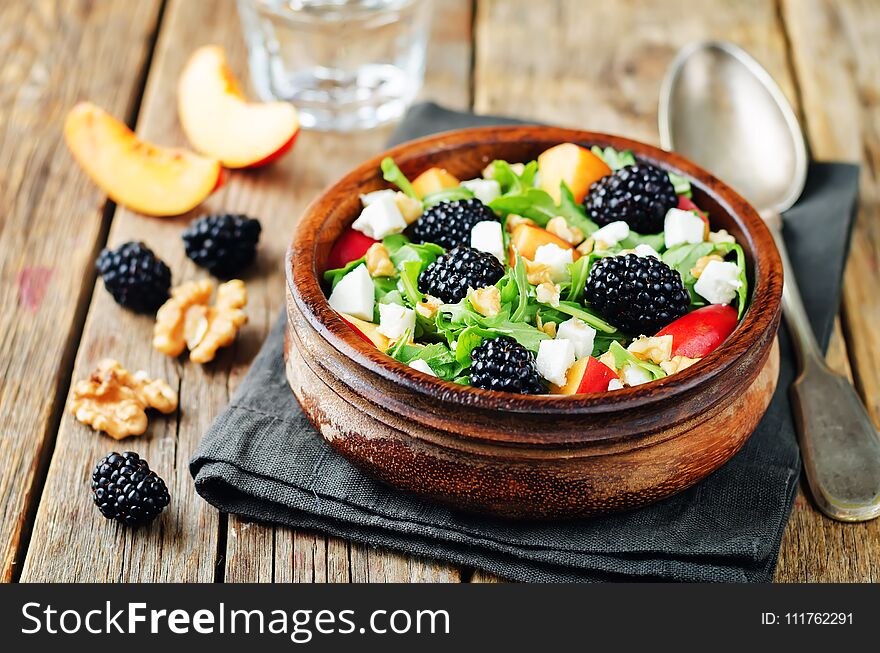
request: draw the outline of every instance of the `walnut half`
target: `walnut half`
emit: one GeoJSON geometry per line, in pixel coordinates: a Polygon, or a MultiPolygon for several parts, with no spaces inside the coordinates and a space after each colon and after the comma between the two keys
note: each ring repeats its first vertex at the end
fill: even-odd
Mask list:
{"type": "Polygon", "coordinates": [[[74,385],[70,408],[77,420],[105,433],[118,440],[133,435],[144,434],[148,423],[145,409],[152,408],[166,414],[175,411],[178,405],[177,393],[163,380],[150,378],[146,372],[142,371],[132,374],[123,368],[117,360],[103,359],[88,379],[79,381],[74,385]]]}

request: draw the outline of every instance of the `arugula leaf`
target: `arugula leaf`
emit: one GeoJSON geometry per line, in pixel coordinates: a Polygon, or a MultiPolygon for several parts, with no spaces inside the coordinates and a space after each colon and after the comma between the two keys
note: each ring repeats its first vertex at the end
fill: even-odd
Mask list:
{"type": "Polygon", "coordinates": [[[709,242],[703,242],[695,244],[681,244],[667,250],[661,255],[661,259],[670,267],[679,272],[683,283],[691,297],[691,306],[704,306],[706,301],[696,293],[693,288],[696,280],[691,273],[698,259],[715,252],[715,245],[709,242]]]}
{"type": "Polygon", "coordinates": [[[418,278],[422,270],[422,264],[421,260],[408,260],[402,262],[398,267],[400,273],[399,288],[410,305],[410,307],[414,307],[423,300],[423,295],[418,288],[418,278]]]}
{"type": "Polygon", "coordinates": [[[393,252],[389,252],[390,257],[395,266],[399,269],[402,263],[409,261],[420,261],[423,270],[446,251],[443,248],[435,244],[431,243],[418,244],[414,243],[406,243],[393,252]]]}
{"type": "Polygon", "coordinates": [[[392,234],[382,238],[382,243],[390,255],[398,251],[403,246],[410,242],[406,236],[402,234],[392,234]]]}
{"type": "Polygon", "coordinates": [[[650,246],[659,253],[665,248],[665,238],[664,233],[644,235],[631,231],[629,236],[623,240],[619,242],[617,246],[621,249],[634,249],[637,245],[646,244],[650,246]]]}
{"type": "Polygon", "coordinates": [[[385,352],[387,354],[393,358],[400,360],[405,357],[410,348],[415,346],[409,343],[412,338],[412,332],[408,329],[394,346],[385,352]]]}
{"type": "Polygon", "coordinates": [[[615,341],[611,343],[609,350],[614,357],[616,366],[619,370],[628,364],[635,366],[645,370],[651,375],[654,380],[668,376],[660,366],[648,361],[644,361],[638,358],[624,348],[620,343],[615,341]]]}
{"type": "Polygon", "coordinates": [[[494,160],[488,168],[489,172],[488,178],[498,181],[502,194],[520,194],[528,188],[534,187],[534,181],[537,170],[537,161],[532,161],[524,165],[522,174],[518,175],[516,173],[508,162],[501,160],[494,160]]]}
{"type": "Polygon", "coordinates": [[[472,350],[482,342],[483,338],[478,327],[468,327],[459,333],[456,340],[455,353],[455,360],[464,368],[470,367],[472,361],[471,355],[472,350]]]}
{"type": "Polygon", "coordinates": [[[590,151],[600,158],[614,171],[629,165],[634,165],[636,162],[635,158],[631,151],[618,151],[614,148],[609,146],[603,149],[598,146],[593,146],[590,151]]]}
{"type": "Polygon", "coordinates": [[[396,164],[391,157],[385,157],[381,162],[381,169],[383,173],[383,178],[390,183],[394,184],[403,192],[407,195],[417,200],[421,200],[409,181],[396,164]]]}
{"type": "Polygon", "coordinates": [[[351,261],[341,268],[332,269],[324,272],[324,281],[331,284],[331,289],[335,288],[338,282],[351,271],[360,265],[365,263],[365,258],[361,256],[361,258],[351,261]]]}
{"type": "Polygon", "coordinates": [[[528,282],[526,268],[522,257],[517,251],[515,254],[514,279],[518,294],[518,300],[516,309],[511,313],[511,320],[515,322],[523,320],[528,305],[529,291],[530,286],[528,282]]]}
{"type": "Polygon", "coordinates": [[[592,354],[594,357],[598,357],[610,349],[611,344],[616,342],[622,345],[628,338],[624,335],[620,333],[612,334],[606,334],[601,332],[597,332],[594,338],[594,344],[592,354]]]}
{"type": "Polygon", "coordinates": [[[477,317],[476,321],[481,330],[476,332],[485,337],[496,337],[502,335],[511,337],[524,347],[536,353],[542,340],[551,339],[548,334],[525,322],[515,322],[502,313],[493,318],[477,317]]]}
{"type": "Polygon", "coordinates": [[[692,189],[689,180],[685,177],[672,172],[667,172],[668,176],[674,188],[677,195],[683,195],[689,198],[692,198],[692,189]]]}
{"type": "Polygon", "coordinates": [[[470,189],[460,186],[458,187],[445,189],[426,195],[423,199],[423,204],[426,209],[442,202],[446,202],[474,198],[474,193],[470,189]]]}
{"type": "Polygon", "coordinates": [[[568,269],[571,276],[571,280],[565,300],[572,302],[580,302],[583,297],[584,288],[593,262],[600,257],[592,253],[586,256],[582,256],[576,261],[568,265],[568,269]]]}
{"type": "Polygon", "coordinates": [[[395,359],[406,364],[410,364],[416,360],[424,360],[438,377],[445,380],[452,380],[461,374],[464,367],[458,363],[449,347],[443,343],[433,343],[426,346],[407,344],[395,348],[389,352],[395,359]]]}
{"type": "Polygon", "coordinates": [[[529,188],[518,194],[503,195],[490,202],[489,207],[505,216],[512,213],[531,219],[539,226],[544,227],[553,218],[557,216],[563,216],[570,226],[578,227],[586,234],[590,234],[598,228],[596,224],[587,217],[582,207],[574,201],[572,194],[566,185],[562,181],[561,186],[561,202],[558,206],[546,191],[536,188],[529,188]]]}
{"type": "Polygon", "coordinates": [[[552,307],[557,311],[564,314],[581,319],[587,324],[600,331],[607,333],[616,333],[617,329],[580,305],[570,301],[560,301],[559,306],[552,307]]]}

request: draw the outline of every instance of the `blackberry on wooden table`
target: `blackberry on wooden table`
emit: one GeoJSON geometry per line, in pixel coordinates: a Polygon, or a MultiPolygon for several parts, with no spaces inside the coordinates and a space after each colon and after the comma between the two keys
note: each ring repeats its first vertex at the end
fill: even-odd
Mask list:
{"type": "Polygon", "coordinates": [[[170,498],[165,482],[150,469],[148,463],[133,452],[118,453],[113,451],[100,461],[93,471],[91,487],[94,494],[94,501],[105,518],[113,519],[127,526],[135,526],[151,522],[169,504],[170,498]]]}
{"type": "Polygon", "coordinates": [[[255,258],[257,244],[261,233],[261,226],[258,220],[239,214],[207,215],[194,221],[182,234],[186,253],[189,258],[218,278],[225,279],[232,278],[255,258]]]}
{"type": "Polygon", "coordinates": [[[154,312],[168,299],[171,282],[171,272],[167,265],[154,254],[144,243],[132,241],[125,243],[114,249],[104,249],[97,258],[96,267],[106,289],[118,304],[138,312],[154,312]]]}

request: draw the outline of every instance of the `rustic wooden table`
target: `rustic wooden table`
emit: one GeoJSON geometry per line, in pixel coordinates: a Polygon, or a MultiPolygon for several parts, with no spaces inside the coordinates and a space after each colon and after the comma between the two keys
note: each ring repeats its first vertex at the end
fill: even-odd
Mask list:
{"type": "MultiPolygon", "coordinates": [[[[10,0],[0,4],[0,362],[0,579],[28,581],[493,581],[482,573],[356,544],[318,534],[246,522],[216,511],[196,496],[186,464],[201,435],[240,381],[283,302],[283,254],[298,215],[317,192],[353,165],[383,148],[389,128],[356,135],[304,133],[292,154],[279,165],[256,173],[238,173],[198,211],[241,211],[261,218],[264,230],[258,262],[247,276],[250,320],[235,345],[205,367],[170,360],[150,348],[151,320],[119,309],[95,279],[94,258],[103,245],[143,239],[171,265],[177,282],[201,275],[184,254],[179,234],[187,219],[146,218],[110,203],[71,160],[61,138],[62,117],[77,100],[89,99],[126,118],[143,137],[167,144],[185,144],[176,118],[175,85],[184,60],[198,44],[221,42],[245,79],[245,53],[233,0],[10,0]],[[146,436],[119,444],[77,423],[65,409],[71,380],[86,376],[99,359],[109,355],[177,382],[181,409],[177,416],[152,420],[146,436]],[[87,490],[89,470],[103,454],[120,447],[137,449],[167,479],[174,500],[153,529],[132,533],[99,519],[87,490]]],[[[660,79],[679,46],[701,38],[726,38],[743,45],[769,69],[799,111],[814,158],[862,162],[861,207],[846,275],[844,301],[829,357],[835,368],[852,375],[876,422],[880,423],[880,293],[880,12],[877,0],[717,0],[699,3],[683,0],[602,2],[598,0],[438,0],[424,95],[451,107],[504,114],[657,141],[656,110],[660,79]]],[[[800,493],[785,535],[777,573],[778,581],[880,581],[880,521],[847,526],[824,519],[800,493]]]]}

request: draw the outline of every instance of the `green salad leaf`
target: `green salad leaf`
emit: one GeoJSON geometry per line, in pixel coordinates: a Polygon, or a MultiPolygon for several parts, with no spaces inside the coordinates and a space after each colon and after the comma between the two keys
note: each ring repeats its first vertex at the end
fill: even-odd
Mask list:
{"type": "Polygon", "coordinates": [[[457,187],[445,189],[426,195],[423,199],[423,204],[426,209],[440,203],[473,198],[474,194],[470,189],[461,186],[457,187]]]}
{"type": "Polygon", "coordinates": [[[534,187],[535,176],[537,172],[537,161],[532,161],[524,165],[522,174],[517,174],[508,162],[501,160],[495,160],[488,167],[488,178],[498,181],[502,195],[511,194],[520,194],[529,188],[534,187]]]}
{"type": "Polygon", "coordinates": [[[417,200],[421,199],[416,192],[409,181],[396,164],[391,157],[385,157],[381,162],[381,169],[383,173],[383,177],[386,181],[395,185],[403,192],[407,195],[417,200]]]}
{"type": "Polygon", "coordinates": [[[609,146],[603,149],[598,146],[593,146],[590,151],[600,158],[614,171],[629,165],[634,165],[637,161],[631,151],[618,151],[614,148],[609,146]]]}
{"type": "Polygon", "coordinates": [[[434,343],[424,346],[414,345],[402,340],[403,345],[399,343],[388,353],[397,360],[406,364],[410,364],[416,360],[424,360],[437,376],[444,380],[451,381],[458,377],[464,368],[456,359],[453,353],[445,343],[434,343]]]}
{"type": "Polygon", "coordinates": [[[692,198],[692,189],[689,180],[685,177],[672,172],[668,172],[668,176],[674,188],[677,195],[683,195],[689,198],[692,198]]]}
{"type": "Polygon", "coordinates": [[[515,252],[515,265],[513,269],[513,276],[517,292],[517,303],[516,307],[511,314],[511,319],[515,322],[523,320],[528,306],[529,294],[530,286],[527,279],[527,273],[524,261],[519,252],[515,252]]]}
{"type": "Polygon", "coordinates": [[[411,308],[415,306],[422,301],[423,295],[418,288],[418,278],[423,268],[421,259],[407,260],[401,262],[398,267],[400,273],[400,277],[398,287],[400,291],[409,304],[411,308]]]}
{"type": "Polygon", "coordinates": [[[582,206],[574,202],[573,195],[563,181],[561,187],[561,200],[558,206],[546,191],[536,188],[527,188],[522,193],[503,195],[493,200],[489,205],[493,210],[498,212],[505,216],[512,213],[531,219],[539,226],[544,227],[553,218],[559,216],[564,217],[569,225],[580,229],[587,235],[592,233],[599,227],[586,216],[582,206]]]}
{"type": "Polygon", "coordinates": [[[643,369],[649,373],[654,380],[667,376],[666,372],[658,365],[648,361],[643,361],[624,348],[620,343],[615,341],[610,344],[609,350],[614,357],[616,368],[621,369],[628,364],[643,369]]]}
{"type": "Polygon", "coordinates": [[[704,306],[707,302],[693,290],[696,280],[691,273],[698,260],[704,256],[715,254],[725,257],[731,253],[735,253],[739,274],[740,287],[737,291],[737,299],[738,317],[742,316],[746,308],[748,295],[748,281],[746,272],[745,255],[741,246],[736,243],[719,243],[704,242],[695,244],[681,244],[667,250],[661,256],[662,260],[678,272],[681,276],[683,283],[690,293],[692,306],[704,306]]]}
{"type": "Polygon", "coordinates": [[[351,261],[341,268],[332,269],[324,272],[324,282],[331,284],[331,289],[335,288],[338,282],[352,270],[362,264],[365,264],[365,258],[363,257],[351,261]]]}
{"type": "Polygon", "coordinates": [[[652,234],[645,235],[630,231],[629,236],[618,243],[617,248],[622,249],[632,249],[641,244],[645,244],[650,246],[660,254],[665,247],[665,238],[664,233],[652,234]]]}

